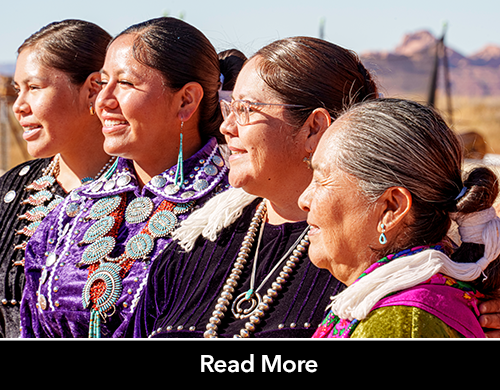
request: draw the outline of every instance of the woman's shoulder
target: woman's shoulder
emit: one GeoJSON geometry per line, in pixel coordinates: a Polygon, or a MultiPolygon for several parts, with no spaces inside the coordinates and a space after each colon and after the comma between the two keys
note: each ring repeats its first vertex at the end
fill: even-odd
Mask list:
{"type": "Polygon", "coordinates": [[[0,176],[0,199],[7,203],[11,201],[11,194],[20,193],[24,188],[28,184],[40,176],[43,169],[49,165],[51,158],[45,159],[35,159],[26,161],[14,167],[0,176]]]}
{"type": "Polygon", "coordinates": [[[7,182],[11,181],[15,178],[19,178],[21,180],[30,180],[35,176],[43,169],[50,164],[51,158],[43,158],[41,159],[34,159],[25,161],[7,171],[0,176],[0,183],[3,184],[7,182]]]}
{"type": "Polygon", "coordinates": [[[351,337],[352,338],[463,338],[464,336],[437,317],[420,308],[409,306],[386,306],[374,310],[363,320],[358,324],[351,337]]]}

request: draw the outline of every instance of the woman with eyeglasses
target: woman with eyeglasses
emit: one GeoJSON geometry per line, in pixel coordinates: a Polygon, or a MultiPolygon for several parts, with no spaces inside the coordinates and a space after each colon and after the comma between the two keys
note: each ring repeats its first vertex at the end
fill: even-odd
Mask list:
{"type": "Polygon", "coordinates": [[[297,37],[277,41],[261,49],[246,62],[238,76],[232,95],[232,101],[222,101],[224,120],[221,129],[231,153],[229,178],[232,188],[218,195],[190,215],[174,233],[175,240],[151,269],[146,289],[127,332],[127,337],[310,337],[322,319],[331,297],[341,290],[342,285],[324,270],[319,270],[310,263],[307,256],[308,241],[306,215],[297,205],[299,196],[309,183],[312,175],[308,162],[320,138],[345,103],[377,97],[377,88],[371,77],[354,53],[322,40],[304,37],[297,37]]]}
{"type": "Polygon", "coordinates": [[[219,91],[221,86],[220,61],[212,44],[199,30],[180,19],[161,17],[133,25],[114,38],[108,47],[101,73],[102,88],[96,101],[96,112],[102,122],[105,150],[118,159],[102,178],[72,194],[53,211],[39,228],[26,249],[26,288],[21,307],[22,337],[108,338],[121,336],[147,280],[149,268],[170,243],[172,230],[193,211],[219,192],[227,190],[227,167],[218,139],[224,140],[218,129],[223,120],[219,102],[219,91]]]}
{"type": "MultiPolygon", "coordinates": [[[[305,212],[298,205],[299,196],[311,182],[310,159],[322,135],[346,105],[376,98],[378,94],[376,84],[355,53],[323,40],[307,37],[295,37],[276,41],[258,51],[242,68],[233,91],[231,101],[221,102],[224,119],[221,129],[231,153],[229,179],[232,188],[218,195],[190,215],[173,234],[175,240],[151,269],[147,285],[126,334],[127,337],[174,338],[280,337],[293,338],[311,337],[322,321],[333,296],[345,287],[326,270],[315,267],[308,259],[308,226],[305,212]]],[[[490,301],[492,313],[496,310],[497,301],[490,301]]],[[[490,323],[496,323],[494,313],[490,323]]]]}

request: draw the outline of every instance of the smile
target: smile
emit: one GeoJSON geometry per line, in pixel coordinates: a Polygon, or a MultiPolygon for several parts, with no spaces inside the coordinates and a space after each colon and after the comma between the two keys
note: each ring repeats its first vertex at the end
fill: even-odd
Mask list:
{"type": "Polygon", "coordinates": [[[107,127],[111,127],[121,125],[125,125],[129,123],[127,121],[109,120],[104,120],[104,126],[107,127]]]}

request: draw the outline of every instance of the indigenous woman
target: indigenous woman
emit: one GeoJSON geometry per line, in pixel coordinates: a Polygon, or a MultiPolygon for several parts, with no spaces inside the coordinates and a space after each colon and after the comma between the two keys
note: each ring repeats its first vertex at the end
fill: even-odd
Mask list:
{"type": "Polygon", "coordinates": [[[476,168],[462,176],[462,148],[458,139],[437,113],[430,108],[410,101],[391,99],[382,99],[355,106],[340,117],[324,135],[312,160],[313,180],[300,199],[300,205],[308,214],[311,262],[327,271],[349,286],[332,301],[330,312],[314,336],[335,338],[392,337],[404,338],[415,337],[485,337],[479,322],[478,300],[496,298],[500,284],[498,265],[500,250],[500,220],[491,206],[499,193],[496,175],[488,168],[476,168]],[[461,240],[456,245],[447,236],[452,220],[457,222],[461,240]]]}
{"type": "Polygon", "coordinates": [[[109,154],[119,157],[102,178],[72,193],[41,225],[27,247],[26,266],[27,279],[25,296],[22,305],[22,337],[120,337],[145,284],[150,266],[169,243],[171,230],[194,209],[227,187],[227,168],[216,139],[222,119],[218,96],[220,73],[217,53],[206,37],[191,25],[174,18],[157,18],[132,26],[114,38],[108,49],[102,72],[102,89],[96,103],[96,111],[103,124],[104,148],[109,154]]]}
{"type": "Polygon", "coordinates": [[[345,103],[377,97],[377,89],[369,74],[354,53],[322,40],[304,37],[278,40],[258,51],[241,69],[232,94],[232,101],[222,101],[225,120],[221,127],[231,153],[229,180],[233,188],[217,196],[191,215],[174,234],[176,240],[152,267],[145,292],[126,336],[133,337],[310,337],[322,319],[331,297],[342,287],[328,272],[316,269],[307,259],[308,245],[306,215],[298,206],[298,197],[310,182],[312,173],[307,163],[320,137],[345,103]]]}
{"type": "Polygon", "coordinates": [[[24,283],[24,261],[26,244],[44,217],[73,189],[88,181],[99,177],[106,169],[110,158],[104,151],[100,120],[95,114],[95,100],[100,89],[100,70],[103,64],[107,46],[112,36],[94,24],[78,20],[66,20],[49,24],[28,38],[19,48],[14,80],[18,96],[13,107],[16,117],[24,129],[23,136],[27,143],[27,151],[37,159],[23,163],[9,171],[0,178],[0,287],[0,337],[19,337],[19,306],[24,283]]]}

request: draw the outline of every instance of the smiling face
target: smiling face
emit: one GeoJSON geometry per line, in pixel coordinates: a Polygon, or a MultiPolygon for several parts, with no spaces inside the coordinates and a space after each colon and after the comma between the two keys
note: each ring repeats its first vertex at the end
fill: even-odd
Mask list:
{"type": "Polygon", "coordinates": [[[312,159],[313,179],[311,183],[299,199],[299,206],[308,213],[307,221],[311,227],[309,233],[310,242],[309,255],[311,260],[317,267],[327,269],[338,279],[347,284],[352,283],[373,261],[373,253],[369,247],[378,241],[377,225],[379,218],[361,192],[354,177],[344,172],[335,165],[335,143],[331,141],[336,122],[322,138],[312,159]]]}
{"type": "Polygon", "coordinates": [[[96,101],[96,111],[103,124],[103,133],[105,137],[104,148],[108,154],[125,157],[137,161],[150,161],[168,156],[176,158],[179,141],[180,123],[175,104],[175,95],[166,87],[163,75],[158,71],[139,62],[134,58],[132,48],[135,36],[131,34],[126,34],[117,38],[109,47],[102,71],[102,79],[103,87],[96,101]]]}
{"type": "MultiPolygon", "coordinates": [[[[298,129],[290,125],[287,120],[285,108],[280,106],[250,106],[250,123],[242,127],[236,122],[234,114],[230,114],[221,126],[221,130],[231,151],[229,180],[232,186],[239,187],[252,194],[269,198],[294,182],[293,176],[299,177],[300,173],[304,171],[305,166],[302,161],[307,154],[304,145],[304,137],[300,135],[298,129]]],[[[234,100],[246,100],[251,102],[274,103],[282,103],[273,96],[269,88],[258,74],[259,62],[258,57],[250,60],[243,68],[239,74],[232,95],[234,100]]]]}
{"type": "Polygon", "coordinates": [[[14,78],[14,83],[18,96],[13,106],[13,110],[17,119],[24,130],[23,137],[27,142],[27,150],[33,157],[40,158],[52,156],[58,153],[65,153],[78,146],[77,138],[79,129],[84,129],[90,118],[88,92],[72,83],[65,73],[57,69],[47,67],[39,61],[36,49],[29,48],[22,51],[18,56],[14,78]]]}

